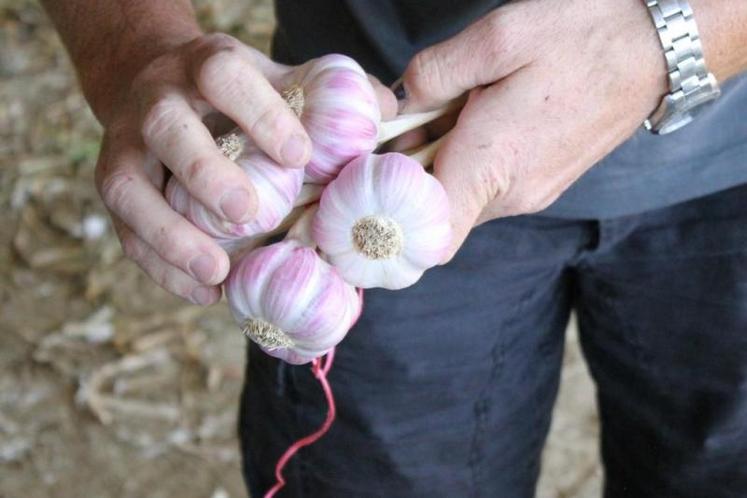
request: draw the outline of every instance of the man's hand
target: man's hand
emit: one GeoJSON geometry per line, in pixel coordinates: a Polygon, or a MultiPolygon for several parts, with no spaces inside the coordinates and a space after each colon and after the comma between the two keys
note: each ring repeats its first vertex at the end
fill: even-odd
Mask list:
{"type": "MultiPolygon", "coordinates": [[[[301,123],[274,87],[291,68],[275,63],[256,50],[225,34],[202,35],[188,0],[69,0],[62,2],[43,0],[44,5],[56,24],[78,70],[84,92],[105,130],[102,148],[96,170],[96,185],[110,213],[124,252],[165,289],[199,304],[210,304],[220,299],[220,285],[229,271],[229,258],[217,243],[169,207],[162,194],[167,171],[176,176],[189,192],[218,216],[235,224],[251,220],[256,210],[256,194],[246,175],[220,152],[206,123],[231,122],[241,127],[266,154],[287,167],[302,167],[309,161],[312,145],[301,123]]],[[[397,111],[393,95],[375,79],[371,78],[382,104],[382,116],[391,116],[397,111]]]]}
{"type": "Polygon", "coordinates": [[[96,184],[112,218],[126,255],[140,265],[155,281],[168,290],[200,304],[210,304],[220,297],[219,285],[228,273],[229,263],[226,253],[211,239],[170,208],[162,194],[166,168],[180,180],[191,194],[217,215],[228,221],[238,223],[250,220],[256,209],[256,195],[250,181],[237,165],[222,155],[202,119],[216,111],[228,117],[246,131],[267,154],[288,167],[301,167],[310,159],[311,143],[299,121],[271,84],[288,69],[226,35],[209,35],[199,37],[156,58],[144,67],[121,94],[109,113],[111,120],[106,123],[103,145],[96,171],[96,184]]]}
{"type": "MultiPolygon", "coordinates": [[[[585,171],[633,134],[669,90],[661,45],[644,3],[640,0],[604,0],[593,2],[581,0],[524,0],[500,7],[451,39],[418,53],[402,76],[406,98],[401,102],[403,113],[433,108],[468,91],[470,97],[451,132],[447,135],[435,161],[434,171],[450,197],[455,240],[452,257],[474,225],[498,217],[537,212],[548,206],[585,171]]],[[[706,43],[712,30],[703,28],[714,16],[714,9],[728,10],[723,3],[701,0],[692,3],[706,43]]],[[[727,77],[721,60],[729,59],[734,68],[739,57],[705,44],[707,60],[718,76],[727,77]]],[[[731,40],[744,39],[745,29],[731,22],[740,33],[732,32],[731,40]]],[[[734,11],[745,10],[743,1],[727,0],[734,11]]]]}
{"type": "Polygon", "coordinates": [[[256,197],[253,186],[239,167],[220,153],[205,122],[218,115],[225,116],[241,127],[270,156],[288,167],[302,167],[311,155],[311,143],[297,118],[271,84],[289,70],[227,35],[202,35],[189,0],[69,0],[62,2],[43,0],[71,55],[88,100],[104,128],[104,138],[96,172],[96,185],[111,215],[125,253],[165,289],[200,304],[210,304],[220,299],[220,285],[229,270],[228,255],[216,243],[169,207],[162,193],[167,170],[177,177],[195,198],[221,218],[237,223],[250,220],[256,209],[256,197]]]}

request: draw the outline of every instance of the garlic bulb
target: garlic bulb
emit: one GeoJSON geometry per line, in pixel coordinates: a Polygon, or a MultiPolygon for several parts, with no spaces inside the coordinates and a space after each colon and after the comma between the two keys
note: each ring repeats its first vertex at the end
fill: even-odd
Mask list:
{"type": "Polygon", "coordinates": [[[373,151],[377,144],[381,115],[376,94],[363,69],[351,58],[338,54],[331,54],[310,61],[298,67],[283,80],[281,93],[299,118],[313,143],[311,161],[306,165],[307,182],[325,184],[332,180],[346,163],[361,154],[373,151]]]}
{"type": "Polygon", "coordinates": [[[344,281],[335,268],[323,261],[313,248],[305,246],[293,238],[267,246],[256,249],[243,256],[235,262],[225,284],[225,292],[232,314],[246,335],[270,355],[294,364],[305,363],[325,354],[342,340],[360,313],[361,301],[355,289],[344,281]]]}
{"type": "Polygon", "coordinates": [[[441,262],[446,255],[451,241],[448,200],[445,191],[439,182],[424,170],[421,164],[401,154],[390,153],[385,155],[367,154],[359,157],[346,165],[338,177],[327,186],[321,196],[319,209],[312,223],[312,234],[315,241],[331,263],[338,269],[347,282],[361,288],[381,287],[389,289],[400,289],[414,284],[427,269],[441,262]]]}
{"type": "Polygon", "coordinates": [[[190,194],[176,178],[172,177],[166,186],[165,195],[171,206],[195,225],[227,248],[236,246],[238,240],[264,233],[276,228],[292,209],[302,187],[304,173],[302,169],[293,169],[280,166],[260,150],[241,133],[234,131],[217,139],[217,143],[225,155],[236,163],[248,176],[256,191],[258,210],[256,216],[249,222],[241,224],[229,222],[214,214],[190,194]]]}

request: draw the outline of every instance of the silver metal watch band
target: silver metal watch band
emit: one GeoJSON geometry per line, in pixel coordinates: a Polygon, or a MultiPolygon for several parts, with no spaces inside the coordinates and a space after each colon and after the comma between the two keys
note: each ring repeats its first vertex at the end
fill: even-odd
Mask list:
{"type": "Polygon", "coordinates": [[[644,124],[651,132],[663,134],[673,131],[689,123],[693,117],[690,111],[701,105],[718,97],[720,90],[715,77],[706,68],[702,45],[691,7],[686,0],[646,0],[647,4],[663,47],[668,69],[670,88],[670,94],[666,96],[662,104],[644,124]]]}

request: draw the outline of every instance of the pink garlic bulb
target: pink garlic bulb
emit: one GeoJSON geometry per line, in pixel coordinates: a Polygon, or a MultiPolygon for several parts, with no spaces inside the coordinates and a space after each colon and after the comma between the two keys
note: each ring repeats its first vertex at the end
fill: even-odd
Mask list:
{"type": "Polygon", "coordinates": [[[381,114],[376,94],[364,70],[352,59],[343,55],[331,54],[310,61],[298,67],[282,81],[282,95],[299,117],[313,144],[311,159],[306,168],[307,182],[325,184],[334,178],[346,163],[361,154],[373,151],[377,144],[381,114]]]}
{"type": "Polygon", "coordinates": [[[228,158],[234,161],[247,175],[255,188],[258,208],[257,214],[251,221],[241,224],[229,222],[214,214],[190,194],[174,176],[170,179],[165,190],[165,196],[172,207],[203,231],[214,238],[226,248],[234,247],[239,239],[243,239],[264,233],[276,228],[290,212],[301,189],[304,173],[302,169],[281,167],[246,138],[241,132],[234,131],[217,139],[217,144],[228,158]]]}
{"type": "Polygon", "coordinates": [[[314,249],[294,239],[287,240],[256,249],[244,255],[235,262],[225,284],[225,292],[232,314],[247,336],[259,345],[266,353],[292,364],[300,364],[308,362],[327,353],[343,339],[361,311],[361,302],[356,290],[342,279],[337,270],[321,259],[314,249]]]}
{"type": "Polygon", "coordinates": [[[312,224],[312,236],[329,261],[338,269],[347,282],[361,288],[383,287],[389,289],[400,289],[414,284],[426,270],[440,263],[446,256],[451,240],[448,200],[442,185],[416,161],[397,152],[382,155],[368,154],[359,157],[346,165],[338,177],[325,188],[320,199],[320,205],[312,224]]]}

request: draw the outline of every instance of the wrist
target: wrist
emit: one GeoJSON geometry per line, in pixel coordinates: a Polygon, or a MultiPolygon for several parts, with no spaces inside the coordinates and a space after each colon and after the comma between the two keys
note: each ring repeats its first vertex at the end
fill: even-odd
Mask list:
{"type": "Polygon", "coordinates": [[[94,46],[90,50],[90,56],[76,63],[80,82],[84,94],[98,120],[104,125],[108,123],[117,104],[128,92],[133,80],[143,69],[156,59],[203,35],[197,24],[178,30],[171,29],[166,33],[142,33],[134,37],[124,37],[118,40],[114,49],[98,51],[94,46]]]}
{"type": "Polygon", "coordinates": [[[689,0],[701,36],[706,62],[718,81],[722,82],[742,72],[747,71],[747,3],[743,0],[689,0]]]}
{"type": "MultiPolygon", "coordinates": [[[[625,71],[634,71],[636,86],[630,89],[641,103],[640,109],[649,113],[653,112],[670,89],[666,60],[662,50],[662,45],[655,27],[651,19],[645,0],[631,0],[626,5],[630,6],[626,11],[628,15],[623,19],[621,15],[616,26],[619,33],[625,33],[625,36],[619,36],[614,38],[617,48],[617,55],[613,57],[619,59],[625,71]]],[[[610,7],[608,11],[613,12],[616,10],[610,7]]]]}
{"type": "Polygon", "coordinates": [[[644,123],[645,127],[656,134],[668,134],[681,128],[691,122],[708,104],[719,97],[720,90],[717,78],[712,71],[710,61],[706,61],[698,23],[692,5],[686,0],[651,0],[646,3],[659,36],[666,61],[670,90],[655,111],[644,123]]]}
{"type": "Polygon", "coordinates": [[[190,0],[131,0],[124,2],[117,0],[40,0],[55,25],[71,57],[85,95],[97,117],[102,123],[106,123],[112,105],[123,93],[140,70],[159,56],[201,35],[190,0]]]}

